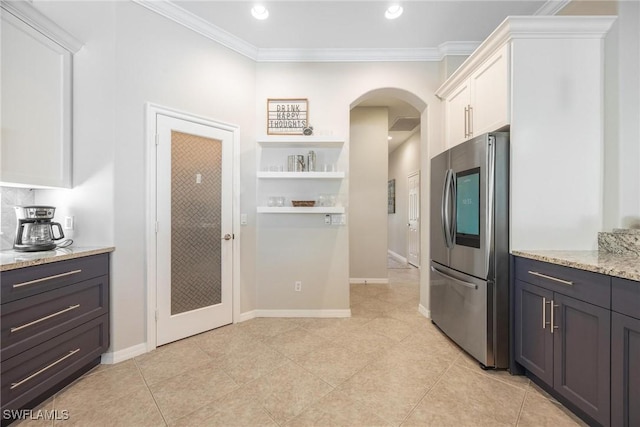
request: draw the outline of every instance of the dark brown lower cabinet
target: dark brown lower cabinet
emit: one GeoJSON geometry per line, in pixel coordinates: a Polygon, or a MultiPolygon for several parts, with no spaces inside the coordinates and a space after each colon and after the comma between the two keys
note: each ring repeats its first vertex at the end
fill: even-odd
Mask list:
{"type": "Polygon", "coordinates": [[[605,426],[610,424],[610,319],[611,311],[555,292],[553,299],[554,327],[554,363],[553,388],[592,418],[605,426]]]}
{"type": "MultiPolygon", "coordinates": [[[[613,312],[612,317],[611,356],[611,393],[612,415],[611,425],[615,426],[626,427],[640,426],[640,319],[613,312]]],[[[636,285],[640,288],[640,284],[636,285]]]]}
{"type": "Polygon", "coordinates": [[[1,425],[6,425],[20,418],[20,409],[30,409],[97,364],[109,345],[109,255],[105,253],[91,256],[5,271],[0,274],[0,284],[2,299],[0,311],[0,382],[2,410],[1,425]]]}
{"type": "Polygon", "coordinates": [[[610,311],[600,307],[524,282],[516,280],[515,359],[530,372],[591,417],[603,425],[609,425],[610,411],[609,395],[610,391],[609,375],[610,353],[609,333],[610,329],[610,311]]]}
{"type": "Polygon", "coordinates": [[[513,317],[514,359],[531,376],[538,382],[544,384],[549,391],[583,418],[590,424],[603,426],[618,425],[611,422],[611,279],[607,276],[522,258],[514,258],[515,276],[513,281],[514,299],[513,317]]]}
{"type": "Polygon", "coordinates": [[[515,335],[515,359],[530,372],[549,385],[553,384],[553,336],[550,332],[550,325],[548,313],[550,304],[553,299],[553,292],[516,279],[515,286],[515,303],[517,308],[516,313],[514,337],[515,335]]]}

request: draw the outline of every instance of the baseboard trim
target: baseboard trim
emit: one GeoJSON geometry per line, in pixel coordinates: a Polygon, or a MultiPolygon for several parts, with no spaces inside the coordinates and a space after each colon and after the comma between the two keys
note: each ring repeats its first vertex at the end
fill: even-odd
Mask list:
{"type": "Polygon", "coordinates": [[[349,281],[350,284],[357,284],[361,283],[368,284],[388,284],[390,279],[386,278],[350,278],[349,281]]]}
{"type": "Polygon", "coordinates": [[[429,319],[431,318],[430,315],[430,310],[425,307],[421,304],[419,304],[418,309],[421,314],[425,317],[429,319]]]}
{"type": "Polygon", "coordinates": [[[407,258],[391,250],[388,250],[388,255],[400,262],[407,264],[407,258]]]}
{"type": "Polygon", "coordinates": [[[239,319],[235,323],[239,323],[253,319],[256,317],[255,310],[253,310],[251,311],[245,312],[240,314],[239,319]]]}
{"type": "Polygon", "coordinates": [[[313,310],[315,309],[307,310],[301,309],[281,310],[257,309],[252,312],[255,318],[264,317],[277,318],[275,317],[284,318],[300,317],[309,318],[342,318],[351,317],[351,309],[323,309],[313,310]]]}
{"type": "Polygon", "coordinates": [[[114,364],[119,363],[143,354],[148,352],[146,343],[142,343],[137,345],[113,352],[104,353],[101,357],[101,364],[114,364]]]}

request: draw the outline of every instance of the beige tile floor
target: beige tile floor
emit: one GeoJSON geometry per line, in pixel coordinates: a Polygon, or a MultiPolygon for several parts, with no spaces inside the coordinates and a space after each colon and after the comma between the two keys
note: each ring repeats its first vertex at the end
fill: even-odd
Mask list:
{"type": "Polygon", "coordinates": [[[390,285],[351,285],[352,317],[347,319],[277,318],[260,318],[221,328],[161,347],[152,352],[118,364],[99,366],[43,404],[42,409],[67,410],[70,417],[68,421],[25,421],[17,424],[21,427],[34,425],[105,426],[549,426],[585,425],[563,407],[523,377],[514,377],[505,372],[484,371],[417,311],[419,300],[418,269],[389,268],[390,285]]]}

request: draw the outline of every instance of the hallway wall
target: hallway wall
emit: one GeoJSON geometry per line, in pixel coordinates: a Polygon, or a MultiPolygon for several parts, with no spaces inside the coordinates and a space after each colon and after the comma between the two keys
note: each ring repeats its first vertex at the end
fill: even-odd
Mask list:
{"type": "Polygon", "coordinates": [[[407,234],[408,212],[408,181],[407,179],[410,174],[420,170],[420,131],[418,130],[405,142],[388,155],[388,180],[396,179],[396,214],[388,214],[388,250],[405,258],[407,257],[407,234]]]}
{"type": "Polygon", "coordinates": [[[350,214],[349,251],[350,261],[349,270],[351,280],[360,279],[372,279],[376,281],[383,281],[387,280],[387,213],[388,149],[388,109],[384,107],[356,107],[351,112],[350,143],[350,214]]]}

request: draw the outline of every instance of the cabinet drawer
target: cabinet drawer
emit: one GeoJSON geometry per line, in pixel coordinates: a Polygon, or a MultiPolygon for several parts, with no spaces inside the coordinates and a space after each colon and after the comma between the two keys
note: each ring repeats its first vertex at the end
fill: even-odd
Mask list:
{"type": "Polygon", "coordinates": [[[612,278],[612,310],[640,320],[640,282],[618,278],[612,278]]]}
{"type": "Polygon", "coordinates": [[[45,342],[3,362],[1,366],[1,397],[3,409],[17,409],[48,390],[98,357],[107,349],[109,344],[108,329],[108,316],[104,315],[45,342]]]}
{"type": "Polygon", "coordinates": [[[1,297],[3,304],[33,295],[99,276],[108,275],[109,265],[108,254],[99,254],[91,256],[28,267],[2,272],[1,289],[1,297]]]}
{"type": "Polygon", "coordinates": [[[109,309],[108,276],[102,276],[61,288],[46,292],[30,297],[3,304],[1,318],[1,341],[0,360],[5,360],[77,326],[91,319],[107,313],[109,309]]]}
{"type": "Polygon", "coordinates": [[[572,268],[524,258],[516,257],[515,262],[515,278],[586,302],[609,309],[611,305],[611,281],[609,276],[572,268]]]}

